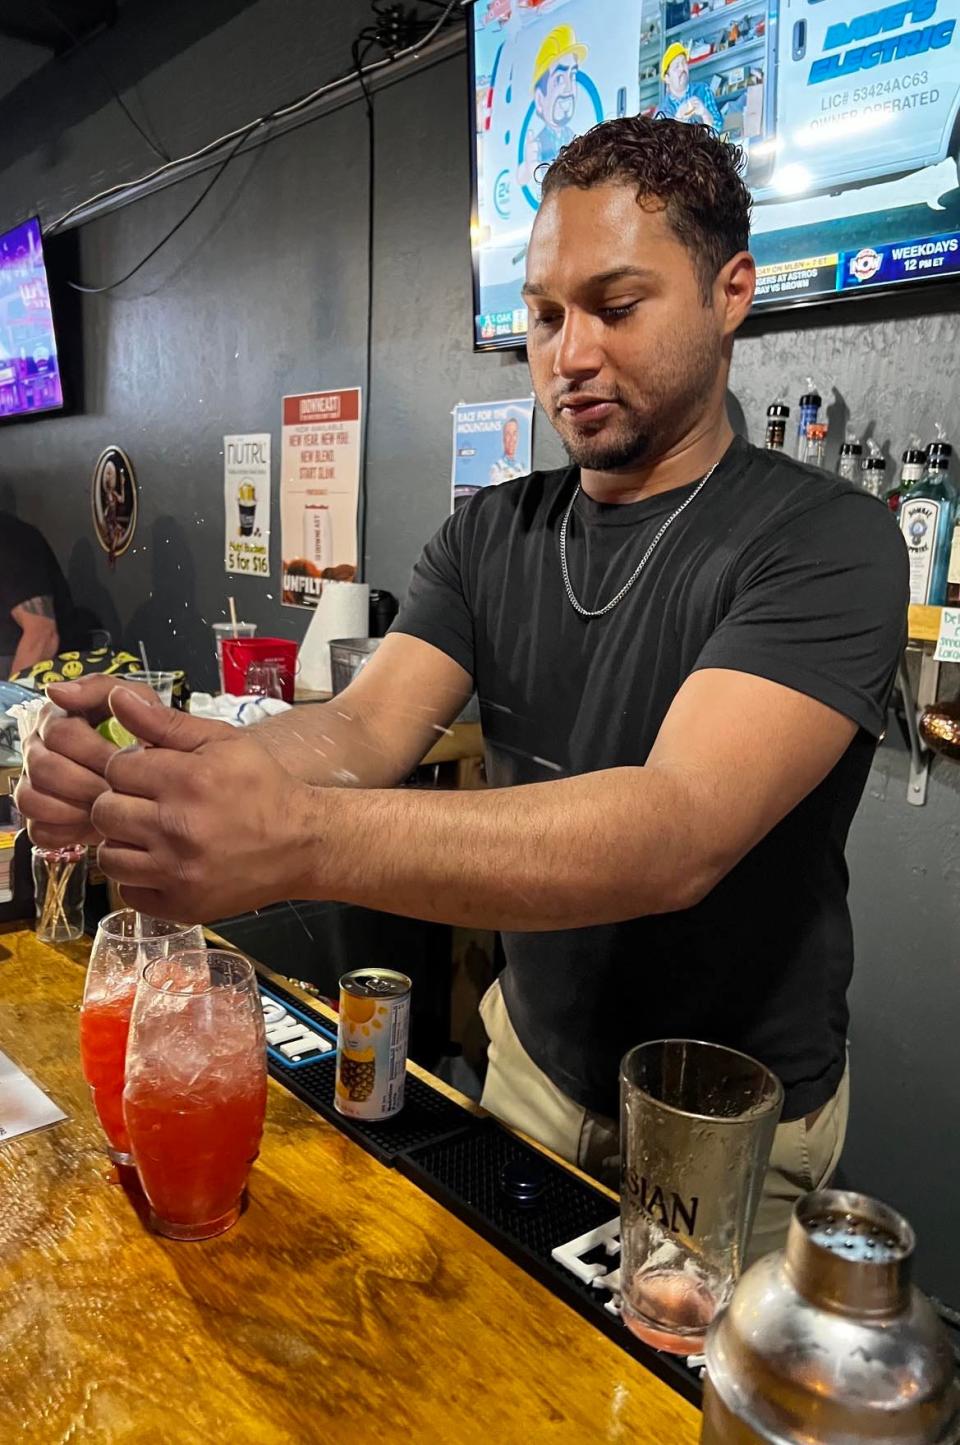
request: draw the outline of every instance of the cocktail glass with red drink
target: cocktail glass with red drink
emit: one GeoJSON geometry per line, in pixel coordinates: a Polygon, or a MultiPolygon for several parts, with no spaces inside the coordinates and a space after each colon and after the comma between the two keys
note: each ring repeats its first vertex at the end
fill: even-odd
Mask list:
{"type": "Polygon", "coordinates": [[[222,950],[185,951],[147,965],[137,986],[127,1050],[123,1113],[137,1170],[151,1209],[151,1223],[156,1232],[176,1240],[201,1240],[226,1231],[237,1221],[250,1169],[258,1154],[265,1113],[267,1082],[264,1020],[254,968],[242,955],[222,950]]]}
{"type": "Polygon", "coordinates": [[[91,1089],[94,1106],[108,1142],[107,1151],[113,1162],[129,1165],[133,1163],[122,1112],[122,1097],[127,1036],[137,980],[144,967],[153,960],[165,957],[174,949],[203,948],[203,929],[165,921],[122,909],[106,916],[99,924],[88,967],[80,1018],[80,1043],[83,1074],[91,1089]]]}

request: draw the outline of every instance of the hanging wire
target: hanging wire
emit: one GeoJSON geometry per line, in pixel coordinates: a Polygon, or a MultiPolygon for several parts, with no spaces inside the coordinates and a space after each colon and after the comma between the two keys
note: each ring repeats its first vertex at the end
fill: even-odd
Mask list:
{"type": "MultiPolygon", "coordinates": [[[[173,159],[134,180],[113,185],[75,204],[44,229],[45,234],[52,235],[62,228],[78,213],[104,200],[133,191],[191,163],[204,159],[239,137],[245,140],[255,129],[269,121],[283,119],[312,104],[323,97],[357,80],[355,67],[348,72],[318,87],[292,102],[258,118],[221,136],[190,153],[173,159]]],[[[372,62],[363,67],[365,79],[402,59],[415,54],[431,42],[445,25],[455,9],[465,7],[471,0],[450,0],[442,14],[434,25],[416,41],[391,55],[372,62]]]]}
{"type": "Polygon", "coordinates": [[[127,119],[157,157],[167,163],[171,163],[171,155],[147,130],[130,109],[95,50],[87,47],[68,25],[47,0],[34,0],[43,11],[71,41],[78,51],[82,49],[98,70],[113,98],[127,119]]]}
{"type": "Polygon", "coordinates": [[[362,92],[367,120],[368,145],[367,240],[367,292],[363,395],[363,417],[361,451],[361,467],[358,526],[358,552],[361,581],[365,572],[367,515],[369,440],[371,408],[372,371],[375,231],[376,137],[373,99],[367,85],[362,62],[376,42],[376,35],[369,32],[363,32],[353,43],[352,51],[356,73],[362,92]]]}
{"type": "Polygon", "coordinates": [[[243,133],[232,149],[216,169],[208,182],[183,215],[143,257],[122,276],[111,282],[101,286],[91,286],[72,281],[67,282],[73,290],[90,295],[105,294],[112,291],[129,280],[143,268],[169,241],[193,215],[216,184],[249,136],[262,122],[258,120],[247,131],[243,133]]]}

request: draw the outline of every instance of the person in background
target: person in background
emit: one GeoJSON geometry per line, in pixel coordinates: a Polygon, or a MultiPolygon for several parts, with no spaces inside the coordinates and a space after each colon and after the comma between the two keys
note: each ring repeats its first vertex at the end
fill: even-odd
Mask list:
{"type": "Polygon", "coordinates": [[[38,530],[9,513],[0,512],[0,676],[5,678],[33,667],[37,662],[55,658],[56,652],[76,646],[74,606],[66,579],[49,545],[38,530]]]}
{"type": "Polygon", "coordinates": [[[723,120],[715,98],[709,86],[701,83],[690,84],[689,56],[686,48],[678,42],[668,47],[662,59],[661,73],[665,89],[659,107],[658,116],[683,122],[704,124],[718,131],[722,128],[723,120]]]}
{"type": "Polygon", "coordinates": [[[334,704],[299,707],[253,728],[237,729],[163,708],[99,677],[49,690],[71,717],[47,715],[29,744],[16,800],[38,845],[97,840],[101,867],[132,907],[166,918],[208,922],[286,898],[328,899],[500,933],[507,965],[480,1005],[490,1044],[483,1101],[490,1111],[578,1165],[617,1185],[619,1059],[639,1041],[680,1036],[728,1045],[761,1060],[786,1089],[749,1255],[781,1247],[796,1199],[833,1177],[848,1120],[847,991],[854,963],[844,845],[874,757],[906,632],[907,553],[891,513],[859,488],[734,435],[725,404],[735,335],[751,309],[756,279],[740,153],[707,127],[637,116],[610,121],[571,142],[547,173],[527,256],[528,354],[534,390],[571,463],[478,491],[426,544],[392,633],[334,704]],[[462,792],[397,788],[475,690],[480,699],[489,789],[462,792]],[[93,729],[109,710],[149,747],[117,751],[93,729]]]}

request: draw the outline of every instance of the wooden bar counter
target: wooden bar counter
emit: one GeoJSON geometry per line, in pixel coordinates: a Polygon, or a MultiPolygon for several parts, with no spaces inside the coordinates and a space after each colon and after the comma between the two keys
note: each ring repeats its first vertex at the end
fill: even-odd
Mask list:
{"type": "Polygon", "coordinates": [[[106,1158],[79,1064],[77,1025],[87,944],[55,948],[37,943],[31,931],[0,929],[0,1045],[69,1115],[66,1123],[0,1144],[0,1441],[48,1445],[85,1443],[291,1445],[295,1442],[524,1442],[632,1442],[685,1445],[698,1439],[698,1411],[401,1175],[382,1166],[271,1080],[262,1152],[251,1176],[249,1206],[235,1229],[205,1244],[168,1242],[149,1233],[106,1158]]]}

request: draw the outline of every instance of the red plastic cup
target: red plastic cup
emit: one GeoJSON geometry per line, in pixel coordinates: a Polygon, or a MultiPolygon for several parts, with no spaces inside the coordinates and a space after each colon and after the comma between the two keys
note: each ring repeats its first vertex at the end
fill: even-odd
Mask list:
{"type": "Polygon", "coordinates": [[[280,663],[280,677],[283,701],[292,703],[294,699],[294,685],[297,668],[298,645],[295,641],[271,637],[256,637],[252,638],[224,638],[222,646],[224,692],[241,697],[245,694],[247,670],[251,662],[277,659],[280,663]]]}

